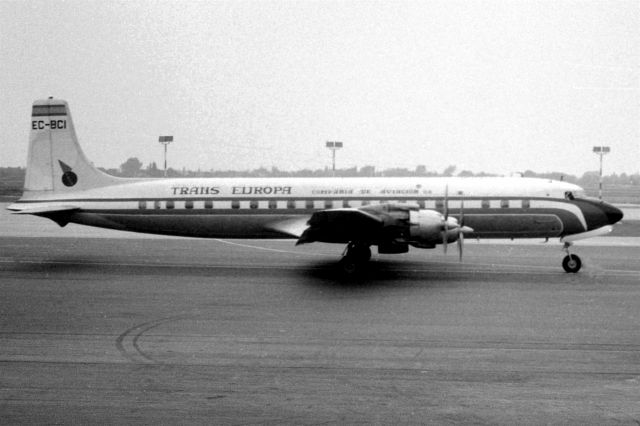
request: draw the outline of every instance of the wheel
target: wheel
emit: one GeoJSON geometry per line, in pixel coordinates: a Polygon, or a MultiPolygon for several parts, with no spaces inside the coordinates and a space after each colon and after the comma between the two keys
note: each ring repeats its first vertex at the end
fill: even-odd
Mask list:
{"type": "Polygon", "coordinates": [[[353,276],[361,270],[362,263],[353,258],[353,256],[344,256],[340,261],[340,267],[343,272],[348,276],[353,276]]]}
{"type": "Polygon", "coordinates": [[[566,256],[563,260],[562,265],[564,269],[567,273],[576,273],[580,270],[581,266],[581,259],[576,255],[571,254],[566,256]]]}
{"type": "Polygon", "coordinates": [[[343,257],[340,261],[340,265],[343,272],[348,275],[354,275],[365,269],[365,266],[371,257],[371,251],[368,245],[362,244],[350,243],[347,248],[343,257]]]}

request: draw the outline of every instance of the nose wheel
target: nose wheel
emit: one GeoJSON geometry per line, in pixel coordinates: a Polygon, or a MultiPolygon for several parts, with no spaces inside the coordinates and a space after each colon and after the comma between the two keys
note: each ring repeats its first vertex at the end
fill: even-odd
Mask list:
{"type": "Polygon", "coordinates": [[[568,254],[563,260],[562,265],[564,269],[567,273],[577,273],[580,269],[582,264],[581,260],[577,255],[573,254],[568,254]]]}
{"type": "Polygon", "coordinates": [[[563,260],[562,265],[564,270],[568,273],[577,273],[581,269],[582,263],[580,257],[570,252],[571,243],[566,242],[564,246],[564,250],[567,254],[563,260]]]}

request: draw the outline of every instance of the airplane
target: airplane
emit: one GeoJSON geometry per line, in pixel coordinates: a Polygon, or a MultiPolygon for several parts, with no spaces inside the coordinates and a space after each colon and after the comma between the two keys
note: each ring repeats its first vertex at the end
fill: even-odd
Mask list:
{"type": "Polygon", "coordinates": [[[575,241],[608,234],[623,217],[621,210],[603,201],[585,197],[583,188],[566,182],[539,178],[504,177],[300,178],[122,178],[109,175],[99,170],[87,159],[78,143],[68,103],[63,100],[50,98],[33,102],[26,176],[22,198],[6,208],[17,214],[28,214],[48,218],[62,226],[71,223],[135,232],[206,238],[297,238],[296,245],[315,242],[347,244],[340,263],[345,272],[351,274],[364,270],[371,256],[371,247],[376,246],[379,254],[406,253],[410,247],[426,249],[457,243],[461,261],[465,238],[537,238],[542,239],[559,238],[566,254],[561,264],[567,273],[577,273],[581,268],[582,260],[570,250],[575,241]]]}

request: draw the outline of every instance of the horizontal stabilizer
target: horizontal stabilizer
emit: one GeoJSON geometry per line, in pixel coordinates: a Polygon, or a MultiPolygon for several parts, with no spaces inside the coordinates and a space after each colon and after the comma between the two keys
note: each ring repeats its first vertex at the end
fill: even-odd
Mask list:
{"type": "Polygon", "coordinates": [[[70,221],[71,217],[74,212],[79,210],[79,207],[71,205],[57,205],[53,204],[30,207],[15,203],[6,208],[14,213],[12,214],[29,214],[47,218],[52,220],[62,227],[66,226],[70,221]]]}
{"type": "Polygon", "coordinates": [[[13,204],[6,208],[14,213],[12,214],[22,214],[45,215],[54,213],[69,212],[79,210],[79,207],[70,205],[53,205],[47,206],[27,207],[23,207],[17,204],[13,204]]]}

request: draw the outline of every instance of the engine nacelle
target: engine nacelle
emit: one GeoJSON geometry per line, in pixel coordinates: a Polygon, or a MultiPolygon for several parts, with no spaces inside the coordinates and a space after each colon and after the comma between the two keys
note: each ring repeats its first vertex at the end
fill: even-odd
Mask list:
{"type": "MultiPolygon", "coordinates": [[[[445,228],[445,216],[438,212],[433,210],[410,210],[409,221],[409,237],[411,244],[417,247],[432,248],[437,244],[443,244],[443,235],[445,228]]],[[[459,225],[457,219],[450,217],[446,220],[447,228],[447,243],[455,242],[458,238],[459,234],[459,225]]]]}

